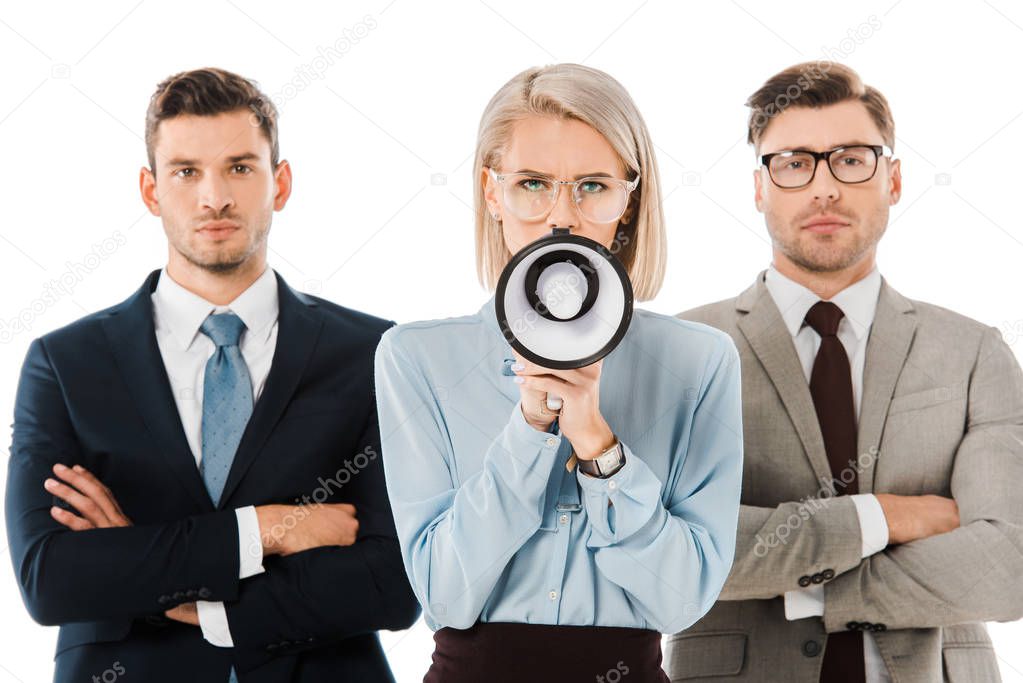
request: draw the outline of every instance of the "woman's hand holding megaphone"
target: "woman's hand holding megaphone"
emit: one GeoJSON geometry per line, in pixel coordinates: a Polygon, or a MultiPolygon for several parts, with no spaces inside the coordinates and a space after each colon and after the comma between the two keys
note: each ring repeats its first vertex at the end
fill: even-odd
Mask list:
{"type": "Polygon", "coordinates": [[[600,412],[599,405],[599,389],[602,360],[582,368],[569,370],[556,370],[542,367],[525,359],[516,352],[517,363],[511,367],[516,375],[514,382],[519,383],[523,416],[530,425],[541,431],[548,431],[555,418],[559,419],[560,432],[570,441],[578,458],[588,460],[598,457],[615,443],[615,436],[600,412]],[[560,413],[552,413],[547,406],[547,394],[559,396],[563,403],[560,413]]]}

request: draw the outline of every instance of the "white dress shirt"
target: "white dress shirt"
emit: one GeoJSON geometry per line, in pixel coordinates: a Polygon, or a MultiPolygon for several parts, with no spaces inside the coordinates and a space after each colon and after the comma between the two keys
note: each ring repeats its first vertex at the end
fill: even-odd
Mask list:
{"type": "MultiPolygon", "coordinates": [[[[253,401],[257,401],[267,379],[276,345],[279,309],[276,276],[269,266],[258,279],[227,306],[218,306],[189,291],[173,280],[165,268],[161,273],[156,290],[151,294],[156,338],[186,437],[198,468],[202,458],[201,433],[204,378],[206,365],[216,348],[212,340],[199,330],[209,314],[231,311],[246,324],[238,345],[251,377],[253,401]]],[[[237,508],[240,579],[261,573],[263,555],[255,506],[237,508]]],[[[214,646],[234,647],[223,602],[197,601],[198,617],[204,638],[214,646]]]]}
{"type": "MultiPolygon", "coordinates": [[[[858,421],[862,394],[864,364],[869,333],[874,317],[881,284],[880,272],[875,268],[866,276],[829,299],[844,312],[837,333],[849,359],[856,416],[858,421]]],[[[765,284],[793,338],[794,345],[808,383],[820,343],[820,335],[803,321],[809,309],[821,299],[813,292],[783,275],[772,265],[766,272],[765,284]]],[[[850,496],[855,506],[861,529],[862,544],[861,555],[865,558],[884,549],[888,543],[888,525],[877,497],[871,494],[855,494],[850,496]]],[[[785,613],[788,620],[824,616],[824,586],[820,584],[784,593],[785,613]]],[[[864,632],[864,658],[867,683],[889,683],[891,679],[871,633],[864,632]]]]}

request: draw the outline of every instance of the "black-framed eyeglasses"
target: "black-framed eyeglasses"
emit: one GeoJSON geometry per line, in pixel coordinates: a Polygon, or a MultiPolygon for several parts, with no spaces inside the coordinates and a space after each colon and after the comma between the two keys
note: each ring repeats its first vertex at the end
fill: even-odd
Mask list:
{"type": "Polygon", "coordinates": [[[773,183],[782,189],[796,189],[810,184],[814,178],[819,161],[824,160],[836,180],[846,184],[856,184],[866,182],[872,179],[876,172],[879,158],[892,156],[892,150],[884,145],[852,145],[821,152],[817,152],[805,150],[783,151],[761,155],[760,160],[762,165],[767,167],[769,175],[773,183]]]}

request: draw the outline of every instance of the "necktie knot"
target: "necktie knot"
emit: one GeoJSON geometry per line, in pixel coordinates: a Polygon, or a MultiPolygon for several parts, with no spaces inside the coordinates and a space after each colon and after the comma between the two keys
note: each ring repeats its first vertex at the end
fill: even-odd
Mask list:
{"type": "Polygon", "coordinates": [[[245,328],[244,322],[236,315],[232,313],[210,314],[200,327],[201,332],[210,338],[217,347],[230,346],[237,346],[242,332],[245,328]]]}
{"type": "Polygon", "coordinates": [[[844,315],[843,311],[835,304],[829,301],[819,301],[811,307],[805,317],[805,321],[822,337],[829,336],[836,336],[839,324],[844,315]]]}

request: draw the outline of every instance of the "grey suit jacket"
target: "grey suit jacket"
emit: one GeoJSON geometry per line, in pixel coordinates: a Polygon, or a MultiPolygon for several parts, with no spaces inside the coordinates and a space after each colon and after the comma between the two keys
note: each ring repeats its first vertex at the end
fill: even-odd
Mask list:
{"type": "Polygon", "coordinates": [[[669,638],[665,659],[672,681],[817,681],[828,633],[854,628],[870,629],[894,682],[998,682],[998,666],[983,621],[1010,621],[1023,617],[1023,372],[998,330],[939,307],[906,299],[884,282],[867,344],[858,435],[858,485],[861,493],[936,494],[956,499],[962,525],[951,532],[899,545],[862,560],[859,522],[851,499],[828,495],[833,481],[809,389],[792,340],[760,274],[755,283],[738,297],[685,312],[680,317],[716,327],[732,335],[741,355],[743,388],[744,476],[735,563],[718,602],[698,624],[669,638]],[[786,621],[782,595],[809,582],[824,585],[825,616],[786,621]]]}

